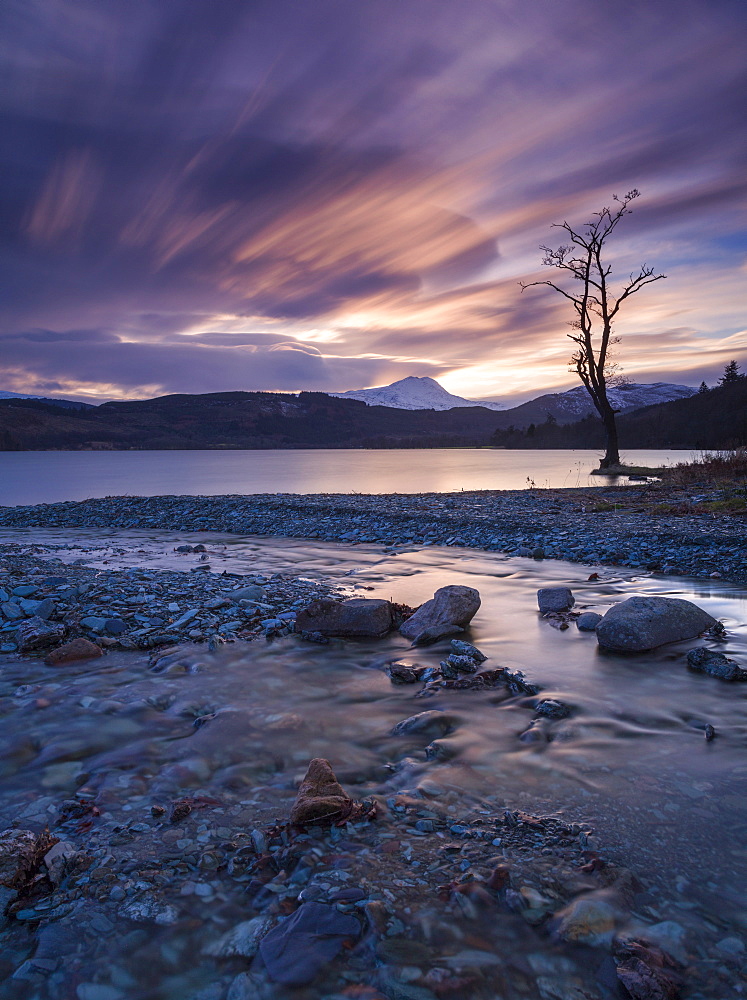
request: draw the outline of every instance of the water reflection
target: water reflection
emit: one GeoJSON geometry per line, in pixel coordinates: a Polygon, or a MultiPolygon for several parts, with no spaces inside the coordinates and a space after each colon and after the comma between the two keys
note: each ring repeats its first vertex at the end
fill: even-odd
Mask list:
{"type": "MultiPolygon", "coordinates": [[[[523,489],[532,484],[539,488],[581,487],[607,485],[618,480],[589,475],[599,462],[599,452],[584,450],[556,450],[508,451],[488,449],[320,450],[301,451],[140,451],[106,452],[0,452],[0,505],[15,506],[111,496],[206,495],[281,493],[410,493],[470,490],[523,489]]],[[[694,452],[672,450],[630,450],[622,458],[632,465],[654,467],[690,460],[694,452]]]]}

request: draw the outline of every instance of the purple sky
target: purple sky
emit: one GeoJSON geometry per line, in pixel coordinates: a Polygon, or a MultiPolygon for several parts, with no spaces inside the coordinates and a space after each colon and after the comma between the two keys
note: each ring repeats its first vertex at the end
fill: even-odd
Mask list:
{"type": "Polygon", "coordinates": [[[643,192],[613,245],[615,273],[624,277],[644,260],[669,276],[634,299],[618,325],[622,368],[636,381],[713,381],[729,358],[745,359],[746,36],[747,7],[739,0],[268,0],[4,0],[0,10],[0,212],[0,389],[100,399],[236,389],[341,390],[385,383],[409,375],[431,375],[462,396],[520,399],[575,382],[567,372],[567,310],[548,290],[520,291],[519,281],[541,278],[539,244],[552,240],[551,222],[578,221],[634,186],[643,192]]]}

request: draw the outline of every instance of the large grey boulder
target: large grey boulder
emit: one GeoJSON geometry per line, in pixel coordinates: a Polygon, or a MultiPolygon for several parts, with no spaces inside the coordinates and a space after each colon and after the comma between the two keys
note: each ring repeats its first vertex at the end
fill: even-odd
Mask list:
{"type": "Polygon", "coordinates": [[[296,632],[317,632],[327,636],[354,637],[377,637],[385,635],[393,626],[393,610],[390,601],[375,599],[363,599],[355,598],[341,602],[328,598],[322,598],[313,601],[305,608],[298,612],[296,618],[296,632]]]}
{"type": "Polygon", "coordinates": [[[694,638],[718,623],[713,617],[693,603],[682,599],[652,596],[648,597],[633,597],[617,604],[608,610],[595,629],[599,646],[613,651],[638,652],[652,649],[665,644],[694,638]]]}
{"type": "Polygon", "coordinates": [[[549,588],[542,588],[537,591],[538,606],[541,613],[556,612],[560,612],[568,610],[573,607],[575,602],[571,589],[566,587],[553,587],[549,588]]]}
{"type": "MultiPolygon", "coordinates": [[[[464,627],[471,621],[481,604],[479,593],[476,589],[458,585],[451,585],[439,589],[431,600],[427,601],[409,618],[404,622],[400,629],[401,634],[413,641],[425,631],[450,626],[464,627]]],[[[442,631],[441,635],[450,634],[442,631]]]]}

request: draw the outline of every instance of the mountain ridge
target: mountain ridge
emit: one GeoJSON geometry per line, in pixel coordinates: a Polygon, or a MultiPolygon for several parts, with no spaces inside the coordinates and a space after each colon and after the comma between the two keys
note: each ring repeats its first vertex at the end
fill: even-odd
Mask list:
{"type": "MultiPolygon", "coordinates": [[[[560,423],[570,423],[594,412],[594,406],[584,386],[578,386],[560,393],[546,393],[517,406],[508,408],[502,402],[482,400],[470,400],[450,393],[433,378],[426,376],[410,376],[385,386],[326,394],[338,398],[355,399],[368,405],[410,410],[431,409],[437,411],[478,406],[505,414],[514,414],[528,423],[546,420],[548,415],[560,423]]],[[[632,383],[610,388],[607,392],[618,412],[627,412],[642,407],[688,397],[698,391],[692,387],[674,383],[657,382],[645,384],[632,383]]]]}

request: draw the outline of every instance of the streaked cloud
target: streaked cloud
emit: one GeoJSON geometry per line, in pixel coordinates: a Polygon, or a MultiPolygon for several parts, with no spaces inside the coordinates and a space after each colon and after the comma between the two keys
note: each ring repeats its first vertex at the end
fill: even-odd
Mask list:
{"type": "Polygon", "coordinates": [[[636,300],[619,324],[621,359],[632,377],[696,382],[745,349],[743,327],[745,149],[742,134],[744,8],[730,1],[668,0],[652,5],[602,5],[585,0],[531,6],[512,0],[359,0],[262,0],[246,5],[229,0],[107,0],[7,0],[0,13],[2,209],[0,327],[0,385],[18,391],[56,391],[109,398],[179,391],[341,389],[381,383],[408,374],[432,374],[461,395],[503,397],[571,384],[563,304],[540,289],[522,294],[518,282],[538,276],[538,245],[550,239],[553,221],[581,221],[617,192],[637,185],[644,194],[615,244],[615,269],[622,275],[645,259],[670,276],[636,300]]]}

